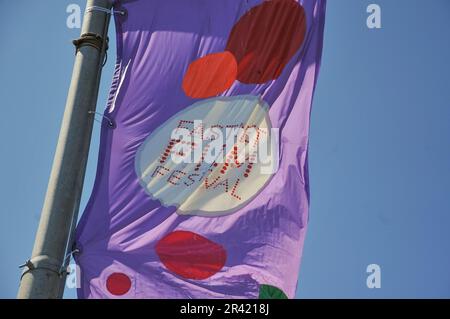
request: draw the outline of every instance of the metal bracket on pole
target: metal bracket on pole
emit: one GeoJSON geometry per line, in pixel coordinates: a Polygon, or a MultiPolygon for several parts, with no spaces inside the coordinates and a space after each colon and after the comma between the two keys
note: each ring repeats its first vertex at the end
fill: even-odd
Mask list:
{"type": "Polygon", "coordinates": [[[49,257],[50,256],[43,255],[37,256],[33,258],[29,259],[23,264],[18,267],[21,268],[27,268],[23,272],[20,279],[22,280],[23,276],[27,273],[38,269],[42,269],[56,273],[60,277],[66,274],[68,270],[64,269],[67,259],[78,253],[80,253],[80,249],[75,248],[65,256],[64,261],[62,265],[58,265],[58,261],[49,257]]]}
{"type": "Polygon", "coordinates": [[[81,37],[72,41],[76,48],[77,52],[81,47],[86,46],[91,46],[95,48],[99,51],[101,52],[104,41],[101,35],[96,34],[92,33],[85,33],[81,35],[81,37]]]}
{"type": "Polygon", "coordinates": [[[19,268],[26,268],[23,273],[22,272],[21,279],[22,279],[24,275],[30,272],[40,269],[46,270],[58,274],[58,276],[62,276],[63,274],[61,270],[61,266],[59,265],[57,260],[53,259],[48,256],[44,255],[39,255],[41,256],[36,256],[28,260],[24,264],[19,266],[19,268]]]}
{"type": "Polygon", "coordinates": [[[91,46],[98,50],[100,52],[102,51],[102,47],[104,42],[105,43],[105,54],[104,60],[102,63],[102,67],[106,64],[107,60],[107,52],[109,48],[109,39],[107,36],[105,42],[103,40],[102,36],[92,33],[85,33],[81,35],[81,37],[72,41],[76,49],[75,53],[77,53],[81,47],[86,46],[91,46]]]}

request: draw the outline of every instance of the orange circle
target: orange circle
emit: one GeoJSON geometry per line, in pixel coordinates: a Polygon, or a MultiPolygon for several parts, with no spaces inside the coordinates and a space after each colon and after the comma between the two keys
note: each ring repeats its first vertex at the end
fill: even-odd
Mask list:
{"type": "Polygon", "coordinates": [[[215,96],[222,93],[232,85],[236,78],[238,69],[236,60],[233,54],[227,51],[223,52],[217,53],[207,55],[192,62],[189,66],[183,80],[182,86],[186,95],[192,98],[207,98],[215,96]]]}

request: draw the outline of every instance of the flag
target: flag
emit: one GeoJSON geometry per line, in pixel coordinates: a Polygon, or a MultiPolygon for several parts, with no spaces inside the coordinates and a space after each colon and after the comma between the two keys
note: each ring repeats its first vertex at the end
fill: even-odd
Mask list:
{"type": "Polygon", "coordinates": [[[83,298],[294,298],[308,219],[309,193],[308,170],[308,147],[310,111],[321,59],[326,0],[153,0],[115,1],[117,56],[116,68],[102,126],[97,172],[91,196],[76,230],[75,246],[79,250],[75,258],[80,271],[78,297],[83,298]]]}

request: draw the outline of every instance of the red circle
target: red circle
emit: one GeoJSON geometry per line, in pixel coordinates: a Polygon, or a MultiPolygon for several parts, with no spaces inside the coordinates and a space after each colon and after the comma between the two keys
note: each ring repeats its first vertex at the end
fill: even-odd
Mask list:
{"type": "Polygon", "coordinates": [[[224,248],[220,245],[198,234],[188,231],[175,231],[162,238],[157,244],[155,249],[162,263],[172,272],[184,278],[199,280],[205,279],[210,277],[222,269],[225,263],[227,254],[224,248]]]}
{"type": "Polygon", "coordinates": [[[118,296],[126,294],[130,289],[131,287],[131,280],[126,274],[117,272],[108,276],[106,283],[107,290],[112,294],[118,296]]]}
{"type": "Polygon", "coordinates": [[[237,79],[241,82],[249,84],[261,84],[279,77],[287,64],[299,49],[304,41],[306,33],[306,16],[304,8],[297,2],[292,0],[273,0],[271,1],[265,1],[261,4],[252,8],[242,16],[233,28],[230,34],[226,48],[229,51],[233,53],[238,63],[238,70],[237,79]]]}

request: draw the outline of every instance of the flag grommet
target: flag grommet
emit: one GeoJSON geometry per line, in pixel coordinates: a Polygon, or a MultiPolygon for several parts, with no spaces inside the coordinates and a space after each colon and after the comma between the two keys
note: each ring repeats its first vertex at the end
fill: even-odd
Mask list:
{"type": "Polygon", "coordinates": [[[109,128],[114,129],[116,128],[116,125],[114,121],[109,117],[101,113],[93,111],[89,111],[88,114],[99,115],[104,119],[106,120],[109,128]]]}

